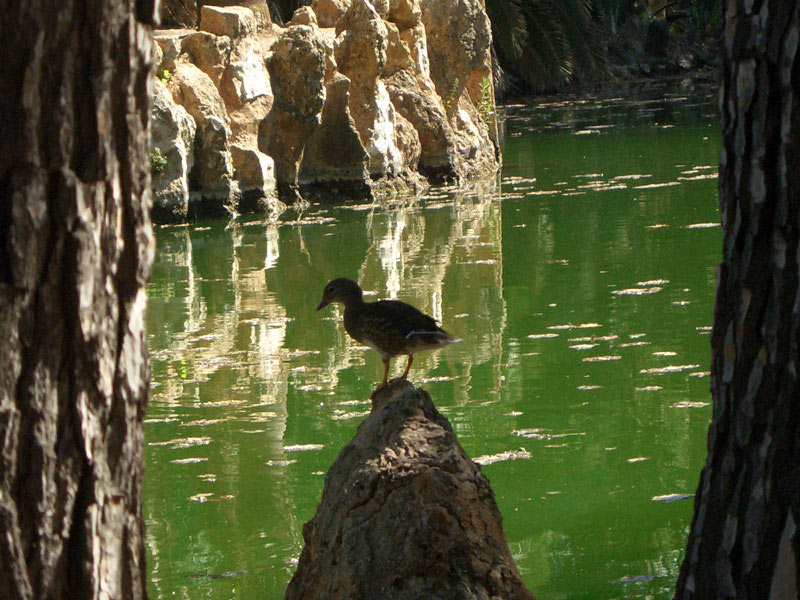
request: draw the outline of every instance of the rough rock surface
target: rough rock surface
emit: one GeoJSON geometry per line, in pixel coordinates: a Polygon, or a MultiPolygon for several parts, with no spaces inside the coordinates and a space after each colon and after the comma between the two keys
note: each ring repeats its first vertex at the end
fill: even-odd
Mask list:
{"type": "Polygon", "coordinates": [[[226,65],[229,59],[231,50],[231,40],[226,37],[222,37],[203,31],[199,31],[191,34],[182,39],[180,49],[181,54],[185,56],[189,62],[197,67],[211,79],[215,86],[219,87],[223,75],[226,69],[226,65]]]}
{"type": "Polygon", "coordinates": [[[268,153],[275,159],[277,184],[284,195],[297,194],[298,174],[306,143],[320,124],[326,91],[324,81],[327,47],[319,35],[319,29],[313,26],[295,25],[289,27],[273,46],[269,67],[275,98],[275,103],[270,115],[265,121],[259,133],[259,146],[268,148],[268,153]]]}
{"type": "Polygon", "coordinates": [[[355,197],[369,192],[364,189],[369,178],[367,169],[368,163],[368,156],[360,141],[359,136],[349,110],[349,99],[350,79],[336,72],[326,84],[326,92],[320,126],[314,131],[306,146],[299,172],[299,184],[303,194],[313,197],[321,196],[333,187],[339,192],[350,191],[355,197]]]}
{"type": "Polygon", "coordinates": [[[343,449],[326,475],[323,495],[313,519],[303,527],[304,546],[297,570],[285,593],[285,600],[396,600],[423,599],[452,600],[533,600],[533,596],[524,586],[505,540],[501,518],[488,480],[461,448],[447,419],[436,410],[428,394],[403,380],[390,385],[374,399],[372,412],[360,426],[353,440],[343,449]]]}
{"type": "Polygon", "coordinates": [[[394,132],[393,123],[386,122],[389,118],[388,98],[380,97],[380,92],[385,92],[385,86],[379,86],[378,80],[386,63],[387,31],[386,25],[370,2],[366,0],[354,0],[345,14],[338,22],[336,27],[337,37],[335,51],[337,69],[351,80],[350,109],[362,142],[370,157],[370,172],[380,176],[390,170],[400,172],[402,159],[391,136],[394,132]]]}
{"type": "Polygon", "coordinates": [[[317,26],[318,23],[316,15],[312,9],[308,6],[302,6],[296,9],[288,25],[302,25],[317,26]]]}
{"type": "Polygon", "coordinates": [[[445,104],[454,107],[456,102],[451,101],[460,98],[473,71],[485,63],[491,43],[491,28],[488,18],[479,0],[422,0],[420,4],[422,11],[422,22],[425,29],[432,78],[441,97],[445,100],[445,104]]]}
{"type": "Polygon", "coordinates": [[[315,13],[320,27],[335,27],[337,21],[343,15],[347,9],[348,3],[346,0],[313,0],[311,7],[315,13]]]}
{"type": "Polygon", "coordinates": [[[153,104],[151,111],[152,127],[152,146],[158,147],[165,162],[159,172],[153,172],[153,185],[155,194],[161,199],[154,207],[154,219],[165,221],[183,220],[187,217],[189,194],[189,173],[193,165],[196,124],[185,108],[174,102],[172,95],[164,84],[158,80],[154,83],[153,104]]]}
{"type": "Polygon", "coordinates": [[[190,174],[191,185],[206,190],[210,193],[225,198],[231,193],[233,172],[230,157],[229,141],[231,134],[228,118],[224,103],[212,81],[204,72],[191,63],[179,63],[168,85],[174,96],[183,106],[196,122],[197,130],[195,145],[195,167],[190,174]]]}
{"type": "Polygon", "coordinates": [[[258,22],[254,12],[248,8],[241,6],[220,7],[204,5],[201,9],[200,29],[219,36],[226,36],[233,39],[250,35],[256,32],[258,22]]]}

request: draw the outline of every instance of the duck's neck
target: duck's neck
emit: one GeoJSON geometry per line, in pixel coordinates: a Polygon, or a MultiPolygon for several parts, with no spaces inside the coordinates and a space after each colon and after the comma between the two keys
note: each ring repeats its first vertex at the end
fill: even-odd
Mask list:
{"type": "Polygon", "coordinates": [[[363,299],[362,295],[354,295],[346,299],[343,303],[344,303],[345,311],[356,312],[362,309],[366,304],[366,303],[363,299]]]}

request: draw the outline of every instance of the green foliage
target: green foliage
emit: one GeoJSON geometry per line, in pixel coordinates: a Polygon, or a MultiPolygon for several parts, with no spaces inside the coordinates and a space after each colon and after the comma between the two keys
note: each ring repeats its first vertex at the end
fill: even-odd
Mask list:
{"type": "Polygon", "coordinates": [[[168,69],[163,69],[160,75],[159,74],[159,79],[164,83],[166,84],[169,80],[170,79],[172,74],[171,73],[168,69]]]}
{"type": "Polygon", "coordinates": [[[458,78],[455,78],[452,83],[447,95],[444,99],[444,105],[447,113],[450,113],[458,101],[457,95],[459,90],[459,86],[460,82],[458,78]]]}
{"type": "MultiPolygon", "coordinates": [[[[486,9],[491,20],[496,52],[500,63],[512,79],[516,78],[523,87],[538,91],[550,91],[574,82],[585,82],[604,77],[607,73],[610,53],[615,53],[620,33],[627,24],[634,24],[647,14],[647,4],[641,0],[486,0],[486,9]]],[[[710,7],[714,0],[677,0],[700,3],[710,7]]]]}
{"type": "Polygon", "coordinates": [[[164,172],[167,162],[166,158],[158,147],[155,147],[150,153],[150,161],[151,171],[153,175],[159,175],[164,172]]]}
{"type": "Polygon", "coordinates": [[[647,20],[664,11],[673,32],[694,39],[713,41],[718,37],[721,27],[721,3],[717,0],[669,0],[654,13],[650,11],[648,2],[641,0],[486,0],[486,9],[490,19],[497,58],[512,81],[516,80],[523,89],[528,88],[534,91],[551,91],[571,83],[580,83],[595,80],[606,75],[611,55],[622,61],[629,60],[632,47],[626,34],[637,32],[647,20]]]}
{"type": "Polygon", "coordinates": [[[533,90],[542,91],[555,89],[573,81],[587,79],[604,73],[607,65],[607,45],[617,21],[625,12],[622,6],[632,6],[628,0],[487,0],[486,9],[492,23],[493,34],[501,63],[533,90]]]}
{"type": "Polygon", "coordinates": [[[481,82],[481,96],[476,104],[476,108],[488,131],[490,129],[495,109],[492,97],[491,83],[488,77],[486,75],[481,82]]]}
{"type": "Polygon", "coordinates": [[[715,0],[687,0],[686,4],[685,13],[689,26],[694,28],[706,35],[714,37],[721,31],[721,4],[715,0]]]}

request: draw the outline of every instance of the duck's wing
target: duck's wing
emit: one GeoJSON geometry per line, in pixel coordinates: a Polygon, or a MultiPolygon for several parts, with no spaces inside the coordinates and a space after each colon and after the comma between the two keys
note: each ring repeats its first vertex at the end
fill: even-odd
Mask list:
{"type": "Polygon", "coordinates": [[[372,303],[373,310],[376,317],[387,322],[386,331],[392,333],[386,336],[391,338],[394,346],[403,346],[402,353],[412,353],[420,350],[439,347],[455,341],[454,337],[438,326],[435,320],[409,304],[395,300],[385,300],[372,303]]]}

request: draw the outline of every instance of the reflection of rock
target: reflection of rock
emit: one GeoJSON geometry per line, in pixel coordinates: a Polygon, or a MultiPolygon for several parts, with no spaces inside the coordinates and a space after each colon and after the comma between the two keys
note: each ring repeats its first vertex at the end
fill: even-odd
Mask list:
{"type": "MultiPolygon", "coordinates": [[[[448,215],[425,214],[406,205],[399,205],[365,222],[370,246],[356,276],[365,290],[376,291],[379,298],[397,298],[411,303],[436,319],[450,332],[464,339],[465,343],[447,352],[422,354],[414,361],[412,377],[423,377],[456,354],[459,361],[447,369],[457,382],[456,387],[469,386],[472,371],[475,366],[501,360],[503,334],[506,326],[506,309],[503,297],[502,230],[501,206],[492,200],[491,188],[479,185],[480,192],[456,197],[448,204],[448,215]],[[457,315],[477,314],[482,316],[471,329],[463,330],[457,315]],[[455,282],[461,288],[482,291],[477,295],[444,293],[455,282]]],[[[346,343],[342,342],[339,352],[345,351],[346,343]]],[[[354,352],[348,351],[349,360],[353,360],[354,352]]],[[[327,368],[338,369],[338,365],[330,364],[327,368]]],[[[500,372],[494,372],[492,376],[498,378],[500,372]]]]}
{"type": "Polygon", "coordinates": [[[377,395],[371,414],[360,426],[354,440],[343,449],[327,474],[322,498],[314,518],[303,529],[305,545],[295,574],[284,597],[288,600],[402,598],[477,598],[534,599],[522,582],[507,545],[500,515],[488,480],[460,447],[449,422],[436,410],[428,394],[401,380],[377,395]]]}

